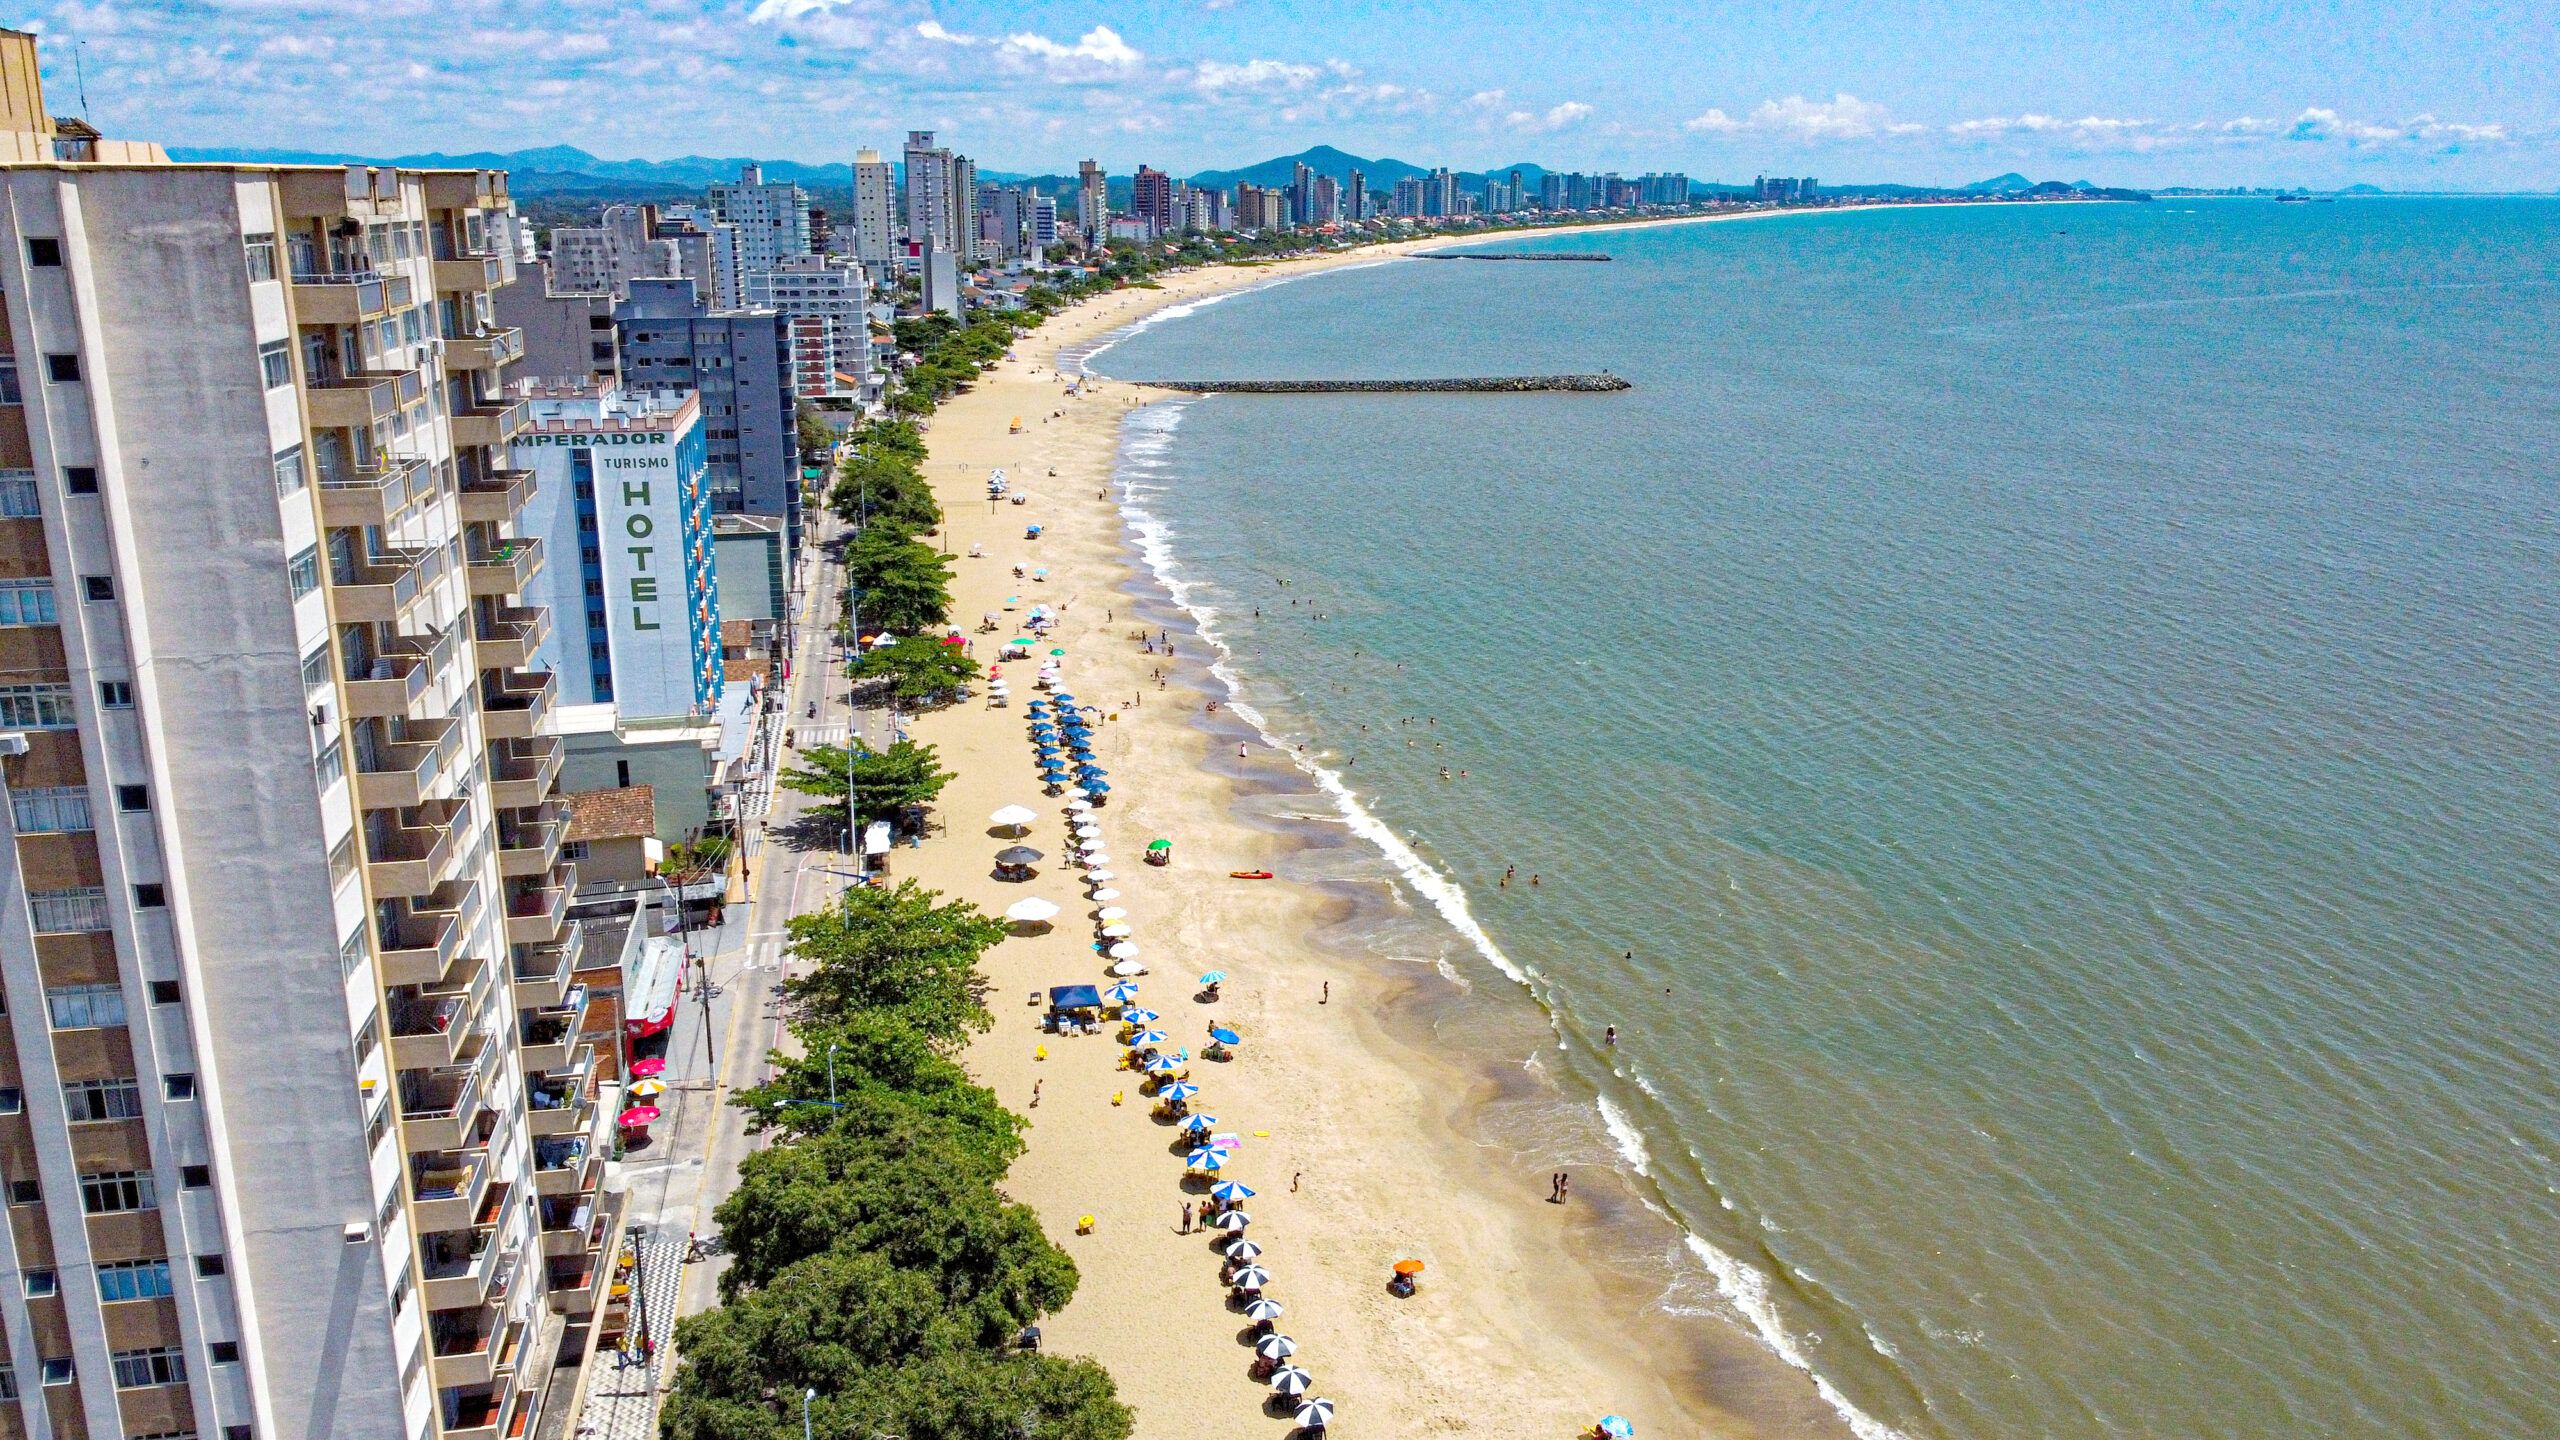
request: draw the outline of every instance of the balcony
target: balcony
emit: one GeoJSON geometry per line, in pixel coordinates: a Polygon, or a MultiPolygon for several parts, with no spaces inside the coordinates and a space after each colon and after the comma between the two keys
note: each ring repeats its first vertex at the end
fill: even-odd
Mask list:
{"type": "Polygon", "coordinates": [[[482,669],[522,669],[527,667],[551,630],[550,608],[541,606],[517,606],[498,609],[494,618],[476,625],[477,663],[482,669]]]}
{"type": "Polygon", "coordinates": [[[541,1392],[537,1389],[517,1390],[509,1394],[500,1386],[488,1394],[460,1398],[450,1402],[442,1432],[444,1440],[519,1440],[531,1432],[541,1392]]]}
{"type": "Polygon", "coordinates": [[[543,1137],[583,1134],[588,1130],[593,1116],[593,1101],[587,1090],[593,1065],[593,1051],[587,1048],[578,1064],[551,1075],[528,1079],[528,1128],[533,1135],[543,1137]]]}
{"type": "Polygon", "coordinates": [[[487,554],[473,556],[469,563],[471,594],[476,597],[502,597],[520,593],[541,568],[544,560],[542,542],[537,539],[518,539],[506,542],[489,550],[487,554]]]}
{"type": "Polygon", "coordinates": [[[565,1004],[572,977],[583,957],[583,925],[572,919],[563,931],[560,939],[550,944],[526,947],[512,970],[516,1005],[527,1008],[556,1008],[565,1004]]]}
{"type": "Polygon", "coordinates": [[[295,273],[292,277],[292,298],[296,322],[303,325],[353,325],[382,316],[393,308],[388,287],[380,274],[367,271],[351,273],[295,273]]]}
{"type": "Polygon", "coordinates": [[[568,1066],[579,1041],[579,1032],[588,1007],[589,993],[585,985],[572,985],[561,1007],[530,1012],[520,1022],[521,1065],[528,1075],[568,1066]]]}
{"type": "Polygon", "coordinates": [[[528,740],[535,737],[548,716],[556,693],[556,676],[550,671],[501,672],[494,687],[484,683],[482,726],[484,735],[491,740],[528,740]]]}
{"type": "Polygon", "coordinates": [[[434,279],[438,292],[495,290],[505,284],[503,266],[497,256],[489,256],[434,260],[434,279]]]}
{"type": "Polygon", "coordinates": [[[421,1290],[429,1310],[447,1310],[479,1304],[489,1293],[490,1284],[501,1262],[495,1223],[463,1231],[438,1232],[423,1237],[420,1254],[421,1290]]]}
{"type": "Polygon", "coordinates": [[[408,722],[402,727],[406,740],[358,748],[357,803],[363,809],[409,809],[425,803],[427,789],[435,783],[451,751],[458,722],[447,719],[408,722]]]}
{"type": "Polygon", "coordinates": [[[470,879],[448,881],[413,904],[412,913],[394,925],[384,926],[379,937],[384,982],[392,986],[440,984],[458,956],[462,941],[476,921],[481,908],[477,884],[470,879]]]}
{"type": "Polygon", "coordinates": [[[482,370],[506,365],[521,359],[524,353],[523,333],[520,328],[498,328],[478,335],[447,338],[445,342],[446,366],[448,370],[482,370]]]}
{"type": "Polygon", "coordinates": [[[311,383],[306,390],[311,426],[316,429],[370,429],[375,423],[389,420],[407,400],[416,398],[418,388],[414,371],[394,374],[362,374],[311,383]]]}
{"type": "Polygon", "coordinates": [[[429,654],[397,654],[375,657],[360,667],[361,678],[351,678],[344,683],[347,712],[352,717],[385,719],[406,718],[417,703],[424,698],[435,669],[429,654]]]}
{"type": "Polygon", "coordinates": [[[397,1069],[427,1069],[452,1067],[461,1057],[465,1041],[472,1032],[473,1008],[469,994],[448,994],[395,998],[392,1007],[392,1060],[397,1069]]]}
{"type": "Polygon", "coordinates": [[[573,1195],[594,1191],[602,1162],[587,1136],[536,1140],[535,1145],[535,1186],[538,1194],[555,1197],[573,1195]]]}
{"type": "Polygon", "coordinates": [[[510,944],[542,945],[556,941],[565,922],[567,906],[576,886],[575,866],[563,864],[557,867],[543,883],[520,885],[509,896],[507,920],[507,939],[510,944]]]}
{"type": "Polygon", "coordinates": [[[444,572],[443,551],[433,549],[413,551],[386,549],[370,557],[369,562],[333,570],[330,579],[336,617],[342,622],[401,623],[427,587],[444,572]]]}
{"type": "Polygon", "coordinates": [[[333,527],[378,527],[393,523],[412,501],[431,492],[434,474],[423,461],[385,456],[380,469],[351,469],[333,473],[324,471],[320,481],[323,521],[333,527]]]}
{"type": "Polygon", "coordinates": [[[412,1156],[412,1196],[414,1221],[421,1231],[465,1228],[474,1224],[490,1191],[493,1163],[485,1146],[412,1156]]]}
{"type": "MultiPolygon", "coordinates": [[[[544,736],[526,740],[512,740],[492,747],[490,757],[492,804],[502,809],[536,806],[548,798],[563,762],[563,743],[557,736],[544,736]]],[[[540,943],[553,937],[545,935],[530,943],[540,943]]]]}
{"type": "Polygon", "coordinates": [[[435,1385],[439,1388],[491,1383],[516,1369],[526,1335],[524,1322],[501,1325],[502,1318],[492,1306],[479,1311],[430,1316],[430,1341],[435,1385]]]}
{"type": "Polygon", "coordinates": [[[510,816],[502,815],[498,826],[498,852],[501,874],[510,877],[538,876],[548,871],[557,859],[567,828],[568,813],[566,803],[554,801],[510,816]]]}
{"type": "Polygon", "coordinates": [[[497,468],[462,484],[459,490],[460,517],[467,522],[509,523],[515,521],[536,489],[535,472],[523,469],[497,468]]]}
{"type": "Polygon", "coordinates": [[[456,411],[450,420],[453,443],[462,446],[500,446],[508,443],[527,422],[530,407],[522,401],[511,404],[490,403],[456,411]]]}
{"type": "Polygon", "coordinates": [[[543,1233],[546,1255],[546,1278],[551,1308],[560,1314],[581,1315],[593,1313],[601,1304],[616,1267],[622,1218],[626,1203],[623,1193],[612,1193],[573,1206],[566,1214],[556,1216],[552,1208],[561,1201],[545,1202],[544,1217],[546,1228],[555,1217],[564,1221],[583,1221],[583,1227],[568,1232],[579,1248],[553,1252],[554,1232],[547,1227],[543,1233]]]}
{"type": "Polygon", "coordinates": [[[469,825],[468,807],[453,801],[428,801],[418,806],[398,824],[368,824],[366,852],[368,877],[375,899],[427,897],[441,883],[469,825]]]}
{"type": "Polygon", "coordinates": [[[425,1072],[404,1072],[400,1077],[401,1121],[404,1128],[404,1143],[415,1149],[451,1150],[463,1147],[487,1104],[486,1079],[480,1064],[468,1064],[425,1072]]]}

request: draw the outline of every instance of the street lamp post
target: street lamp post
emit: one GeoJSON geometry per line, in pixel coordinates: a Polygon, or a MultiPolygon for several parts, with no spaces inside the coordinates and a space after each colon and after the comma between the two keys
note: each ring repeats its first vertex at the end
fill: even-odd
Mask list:
{"type": "Polygon", "coordinates": [[[804,1390],[802,1398],[804,1440],[813,1440],[811,1413],[811,1404],[816,1393],[813,1387],[804,1390]]]}
{"type": "Polygon", "coordinates": [[[835,1058],[840,1046],[832,1042],[827,1049],[827,1061],[828,1100],[831,1108],[836,1106],[837,1100],[835,1058]]]}

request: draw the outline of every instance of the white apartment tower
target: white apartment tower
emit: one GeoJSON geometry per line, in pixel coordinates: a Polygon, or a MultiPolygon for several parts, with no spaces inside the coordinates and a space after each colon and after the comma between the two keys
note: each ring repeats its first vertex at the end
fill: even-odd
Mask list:
{"type": "Polygon", "coordinates": [[[1086,160],[1079,163],[1079,192],[1077,202],[1077,226],[1087,243],[1095,243],[1107,237],[1110,218],[1107,175],[1097,161],[1086,160]]]}
{"type": "Polygon", "coordinates": [[[739,181],[714,183],[709,189],[709,202],[714,218],[737,227],[738,264],[744,304],[767,304],[763,282],[781,259],[811,253],[808,194],[795,182],[764,182],[759,164],[744,164],[739,181]]]}
{"type": "Polygon", "coordinates": [[[974,162],[935,145],[933,131],[910,131],[904,152],[907,238],[955,256],[962,269],[973,265],[977,254],[974,162]]]}
{"type": "Polygon", "coordinates": [[[82,1440],[165,1434],[255,1440],[497,1440],[535,1432],[583,1363],[621,1239],[589,1083],[560,804],[550,676],[527,668],[550,619],[520,598],[545,556],[516,530],[529,483],[501,459],[525,409],[501,398],[516,341],[488,321],[489,293],[512,277],[502,173],[166,163],[153,148],[58,134],[43,112],[32,37],[0,32],[0,670],[0,773],[9,830],[0,868],[0,1070],[17,1103],[0,1114],[0,1163],[11,1223],[0,1227],[0,1433],[82,1440]]]}
{"type": "Polygon", "coordinates": [[[885,280],[896,258],[897,233],[895,228],[896,192],[894,169],[875,148],[860,149],[853,164],[855,256],[874,280],[885,280]]]}
{"type": "Polygon", "coordinates": [[[860,264],[839,257],[807,256],[784,261],[771,276],[772,303],[789,329],[794,395],[805,399],[862,395],[870,363],[867,284],[860,264]]]}

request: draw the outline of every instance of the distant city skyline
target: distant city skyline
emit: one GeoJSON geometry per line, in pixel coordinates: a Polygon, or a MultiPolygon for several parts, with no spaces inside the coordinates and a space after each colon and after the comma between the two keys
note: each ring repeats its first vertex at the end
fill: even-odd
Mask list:
{"type": "Polygon", "coordinates": [[[2545,70],[2560,0],[2536,0],[2448,15],[2409,0],[2380,0],[2349,26],[2316,26],[2273,5],[2194,15],[2118,0],[2029,14],[1972,1],[1807,6],[1782,16],[1499,0],[1429,13],[1277,0],[949,3],[914,0],[383,0],[358,8],[312,0],[41,0],[15,21],[43,32],[57,107],[85,106],[103,127],[205,146],[297,145],[381,153],[573,144],[612,158],[744,153],[833,163],[928,128],[990,170],[1042,174],[1094,154],[1118,174],[1147,162],[1177,174],[1247,163],[1322,143],[1426,166],[1542,165],[1633,172],[1667,167],[1730,183],[1763,171],[1813,172],[1850,181],[1961,184],[2005,171],[2122,185],[2376,184],[2391,188],[2560,188],[2560,95],[2545,70]],[[348,107],[345,86],[361,83],[369,103],[348,107]]]}

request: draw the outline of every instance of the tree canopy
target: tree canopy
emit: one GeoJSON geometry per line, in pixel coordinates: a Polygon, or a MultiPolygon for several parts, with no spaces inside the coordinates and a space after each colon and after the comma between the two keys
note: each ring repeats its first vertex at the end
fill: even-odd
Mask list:
{"type": "Polygon", "coordinates": [[[900,708],[912,711],[929,709],[950,703],[980,676],[980,668],[960,647],[929,636],[910,636],[862,653],[849,670],[855,681],[884,682],[889,696],[900,708]]]}
{"type": "Polygon", "coordinates": [[[929,803],[954,776],[938,768],[938,757],[932,745],[898,740],[885,753],[858,746],[852,750],[830,745],[814,745],[799,751],[800,764],[780,771],[776,782],[783,788],[816,798],[842,803],[850,793],[855,824],[891,817],[906,807],[929,803]]]}

